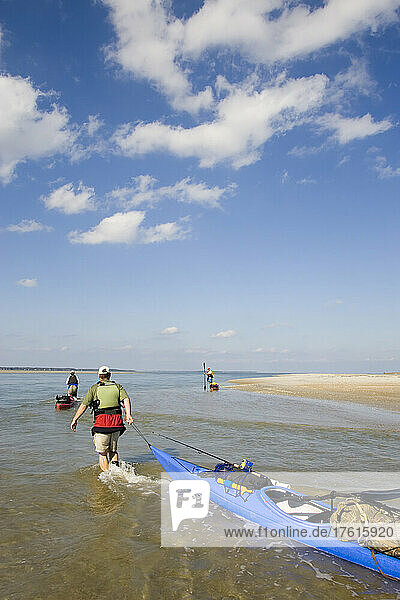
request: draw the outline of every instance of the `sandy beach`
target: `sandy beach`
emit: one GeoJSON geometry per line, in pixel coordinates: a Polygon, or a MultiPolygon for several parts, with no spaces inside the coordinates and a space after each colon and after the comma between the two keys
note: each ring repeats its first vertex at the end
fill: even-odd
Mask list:
{"type": "Polygon", "coordinates": [[[229,381],[234,389],[264,394],[291,396],[305,397],[339,401],[355,402],[393,410],[400,411],[400,374],[311,374],[288,374],[246,379],[238,379],[229,381]]]}

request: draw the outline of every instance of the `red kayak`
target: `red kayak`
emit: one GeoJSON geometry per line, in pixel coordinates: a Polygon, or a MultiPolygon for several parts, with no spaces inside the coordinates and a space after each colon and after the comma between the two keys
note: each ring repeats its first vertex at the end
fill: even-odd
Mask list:
{"type": "Polygon", "coordinates": [[[57,395],[55,399],[56,401],[55,406],[56,410],[63,410],[71,408],[74,406],[76,401],[74,397],[68,395],[60,396],[57,395]]]}

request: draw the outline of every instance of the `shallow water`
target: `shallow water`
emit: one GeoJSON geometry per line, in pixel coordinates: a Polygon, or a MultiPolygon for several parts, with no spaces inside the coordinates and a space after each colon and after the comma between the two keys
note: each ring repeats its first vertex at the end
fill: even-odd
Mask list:
{"type": "MultiPolygon", "coordinates": [[[[336,560],[316,552],[287,547],[264,549],[200,549],[160,548],[160,467],[153,459],[142,439],[130,429],[120,440],[120,454],[126,463],[123,469],[100,476],[90,434],[91,416],[84,414],[75,434],[68,430],[73,411],[54,411],[53,396],[64,391],[65,375],[54,373],[38,374],[0,374],[1,392],[0,405],[2,421],[7,424],[1,435],[3,466],[0,477],[1,527],[0,597],[8,600],[25,599],[89,600],[101,598],[144,599],[248,600],[300,598],[325,599],[371,598],[400,599],[400,585],[359,567],[336,560]]],[[[254,394],[224,388],[213,394],[203,392],[201,373],[120,374],[116,379],[125,386],[133,400],[136,422],[148,434],[155,431],[177,438],[236,462],[244,456],[254,460],[259,470],[311,470],[400,471],[400,418],[398,413],[352,404],[254,394]]],[[[150,437],[156,445],[203,464],[211,464],[208,459],[161,438],[150,437]]],[[[219,383],[253,374],[237,373],[217,373],[219,383]]],[[[82,374],[80,391],[84,392],[94,381],[93,375],[82,374]]]]}

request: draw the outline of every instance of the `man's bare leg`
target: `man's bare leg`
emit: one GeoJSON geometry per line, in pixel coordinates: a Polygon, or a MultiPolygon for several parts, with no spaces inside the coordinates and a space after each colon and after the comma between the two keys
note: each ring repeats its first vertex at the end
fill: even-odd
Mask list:
{"type": "Polygon", "coordinates": [[[99,453],[99,465],[103,472],[109,470],[109,463],[107,457],[107,453],[99,453]]]}

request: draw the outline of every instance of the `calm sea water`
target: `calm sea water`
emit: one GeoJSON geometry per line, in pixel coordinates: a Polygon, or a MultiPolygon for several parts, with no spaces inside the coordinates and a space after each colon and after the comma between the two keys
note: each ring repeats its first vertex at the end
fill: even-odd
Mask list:
{"type": "MultiPolygon", "coordinates": [[[[153,459],[142,439],[129,429],[120,440],[120,456],[127,464],[119,474],[100,475],[90,433],[91,415],[82,416],[75,434],[68,430],[73,411],[54,411],[54,395],[64,392],[65,374],[33,374],[0,374],[0,398],[2,466],[0,478],[1,526],[0,598],[9,600],[28,599],[86,600],[97,599],[233,600],[336,599],[361,598],[400,599],[400,585],[359,567],[337,561],[316,552],[291,548],[253,549],[180,549],[160,548],[160,467],[153,459]]],[[[203,464],[212,464],[194,452],[150,435],[153,431],[163,433],[235,461],[245,457],[255,461],[257,468],[268,470],[311,470],[400,471],[400,414],[352,404],[254,394],[223,388],[216,393],[203,392],[202,373],[167,373],[122,374],[115,377],[127,390],[132,398],[136,422],[156,445],[203,464]]],[[[224,386],[230,378],[254,376],[250,373],[216,373],[216,380],[224,386]]],[[[83,394],[95,380],[94,375],[82,374],[80,389],[83,394]]]]}

